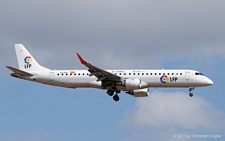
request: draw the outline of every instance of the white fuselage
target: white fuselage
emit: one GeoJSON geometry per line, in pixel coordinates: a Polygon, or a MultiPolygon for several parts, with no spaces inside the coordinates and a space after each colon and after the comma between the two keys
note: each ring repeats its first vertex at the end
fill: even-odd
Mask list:
{"type": "Polygon", "coordinates": [[[163,70],[105,70],[95,66],[89,63],[82,58],[80,54],[77,53],[77,56],[81,64],[87,67],[89,70],[51,70],[40,65],[24,46],[21,44],[15,44],[15,48],[19,67],[19,69],[9,66],[5,66],[12,71],[11,76],[23,79],[50,85],[63,87],[70,88],[94,88],[103,89],[107,90],[107,95],[112,96],[115,101],[119,100],[118,92],[119,94],[122,90],[126,91],[125,93],[129,94],[135,97],[147,97],[149,94],[149,87],[162,87],[166,88],[171,87],[189,87],[189,96],[192,97],[193,96],[192,91],[195,87],[200,87],[212,85],[213,83],[211,80],[197,71],[193,70],[181,70],[175,69],[167,70],[161,69],[163,70]]]}
{"type": "MultiPolygon", "coordinates": [[[[118,76],[125,78],[135,79],[139,79],[147,83],[149,85],[144,88],[151,87],[166,87],[164,88],[171,87],[199,87],[212,85],[213,83],[210,79],[205,76],[194,70],[176,70],[178,69],[170,70],[163,69],[161,70],[106,70],[109,72],[118,76]]],[[[97,81],[96,77],[94,76],[90,76],[90,72],[86,70],[49,70],[51,71],[44,70],[46,71],[38,72],[33,72],[34,76],[30,77],[21,77],[24,79],[42,83],[51,85],[64,87],[71,88],[89,88],[87,87],[96,88],[102,88],[101,85],[101,81],[97,81]]],[[[119,85],[116,87],[120,90],[126,90],[126,88],[122,86],[119,85]]]]}

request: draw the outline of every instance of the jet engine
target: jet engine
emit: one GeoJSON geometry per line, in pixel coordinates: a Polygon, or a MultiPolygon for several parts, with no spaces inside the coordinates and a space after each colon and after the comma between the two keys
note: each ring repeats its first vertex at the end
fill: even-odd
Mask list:
{"type": "Polygon", "coordinates": [[[145,89],[130,90],[127,92],[125,93],[127,93],[134,96],[135,97],[148,97],[149,93],[149,89],[147,88],[143,88],[145,89]]]}
{"type": "Polygon", "coordinates": [[[122,81],[122,86],[126,87],[126,89],[133,89],[131,90],[138,89],[147,88],[148,86],[148,84],[146,82],[142,81],[139,79],[126,79],[122,81]]]}

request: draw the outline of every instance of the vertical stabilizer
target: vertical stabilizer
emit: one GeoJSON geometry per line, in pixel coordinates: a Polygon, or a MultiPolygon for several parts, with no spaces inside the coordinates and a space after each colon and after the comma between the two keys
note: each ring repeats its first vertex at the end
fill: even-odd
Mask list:
{"type": "Polygon", "coordinates": [[[23,70],[27,72],[34,71],[40,71],[42,68],[35,59],[27,50],[22,44],[15,44],[15,48],[18,62],[19,68],[21,70],[23,70]]]}

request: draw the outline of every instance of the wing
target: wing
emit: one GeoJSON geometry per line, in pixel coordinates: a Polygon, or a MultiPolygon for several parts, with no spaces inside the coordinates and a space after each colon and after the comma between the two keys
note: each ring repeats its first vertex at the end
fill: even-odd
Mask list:
{"type": "Polygon", "coordinates": [[[87,62],[77,53],[77,55],[79,59],[82,64],[89,68],[88,71],[91,73],[90,76],[94,75],[94,76],[98,78],[97,81],[106,81],[108,80],[111,81],[109,80],[114,81],[120,81],[121,79],[122,78],[118,76],[105,70],[99,68],[87,62]]]}

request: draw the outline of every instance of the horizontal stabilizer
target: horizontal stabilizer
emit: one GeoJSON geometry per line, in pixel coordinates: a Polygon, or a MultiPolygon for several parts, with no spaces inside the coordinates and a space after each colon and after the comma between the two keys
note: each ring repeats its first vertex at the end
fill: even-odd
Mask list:
{"type": "Polygon", "coordinates": [[[33,75],[27,72],[14,68],[10,66],[6,66],[6,67],[17,74],[21,76],[33,76],[33,75]]]}

